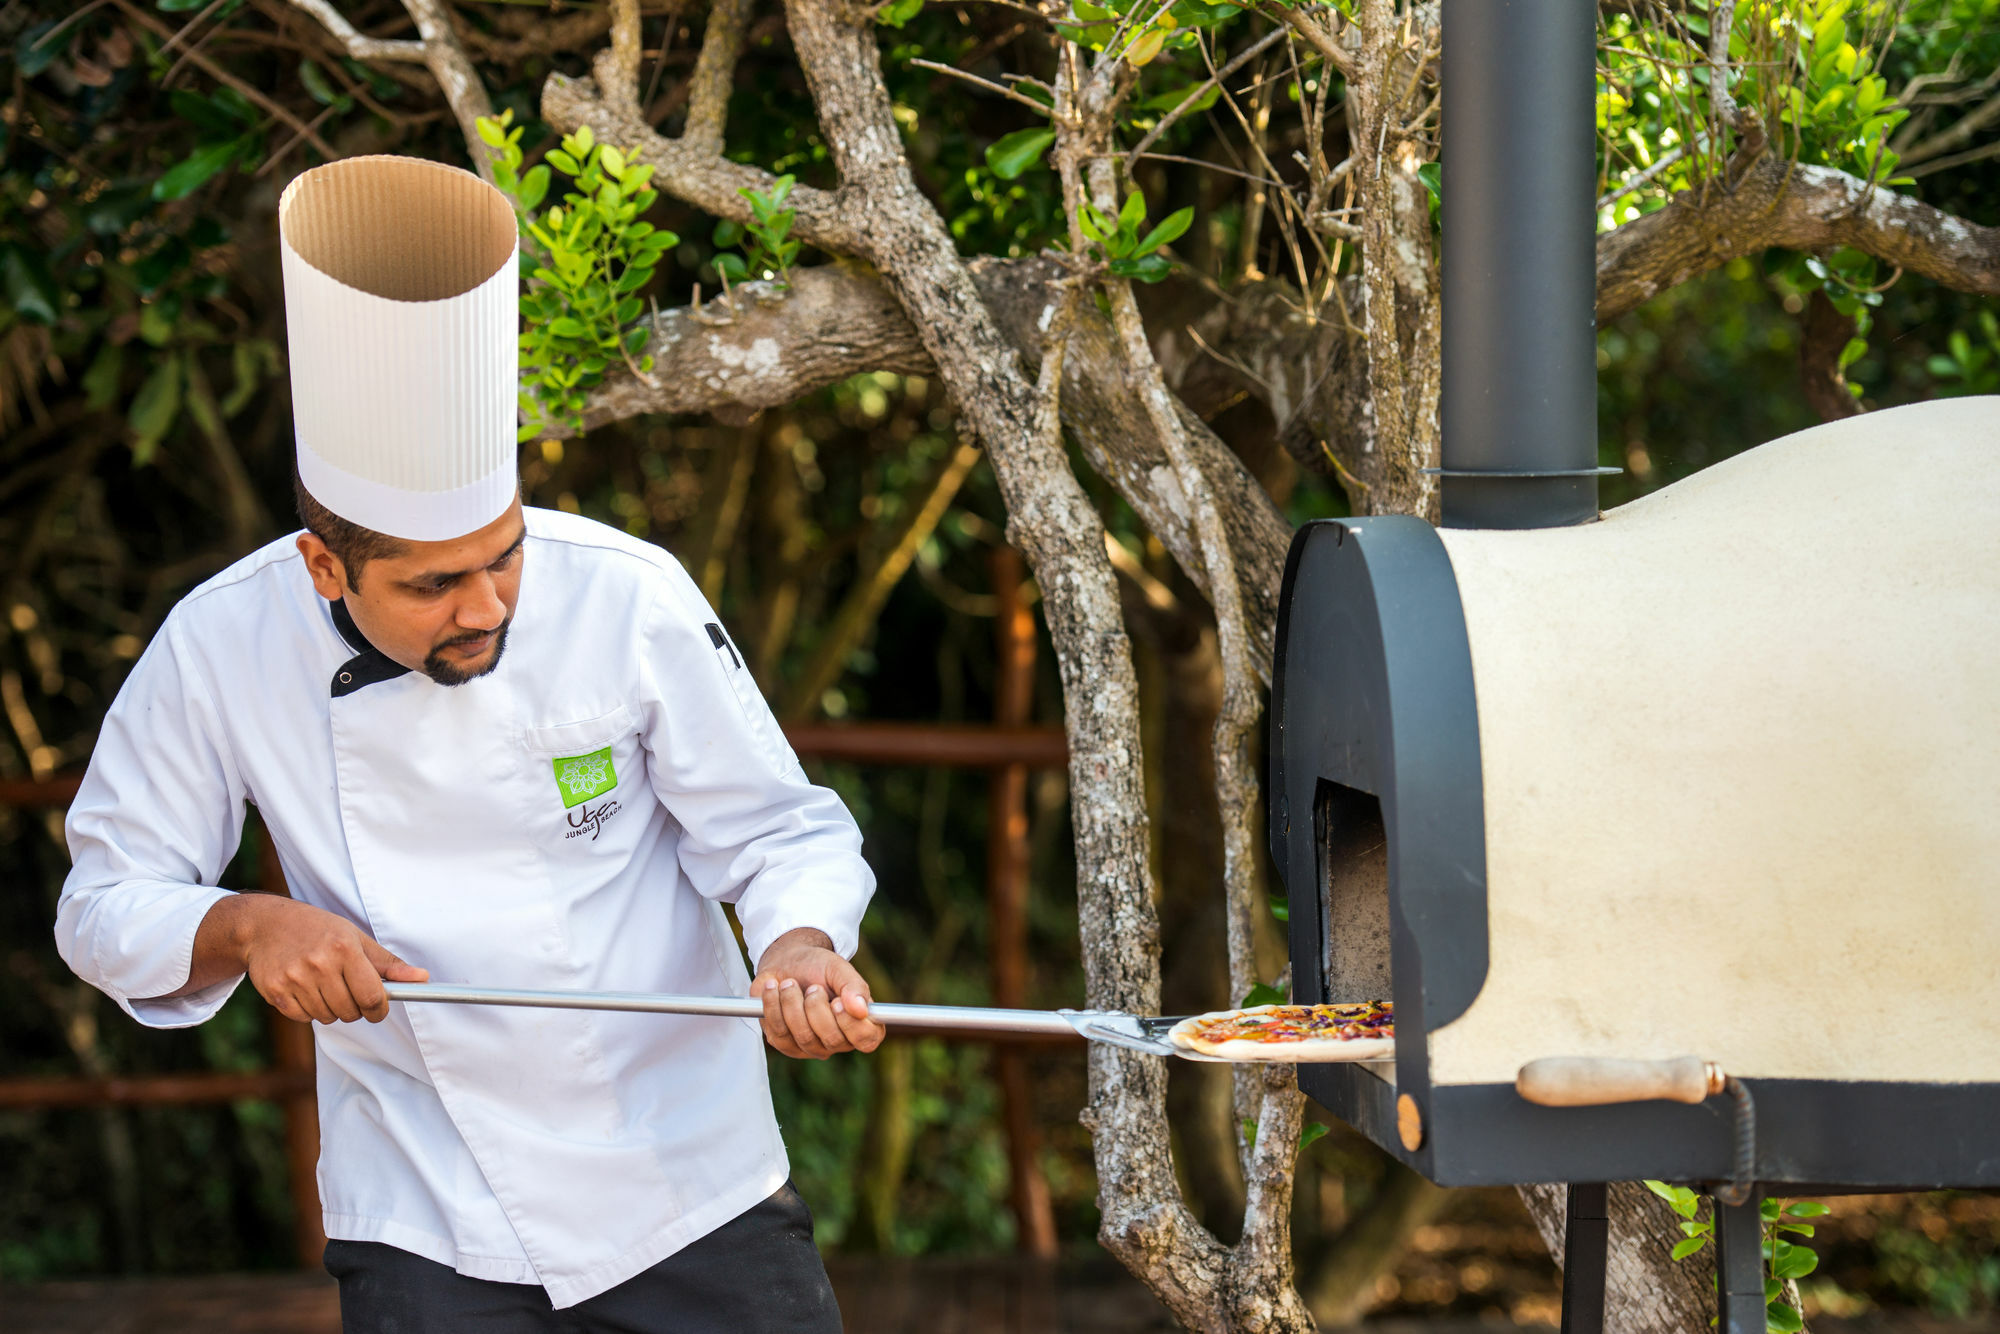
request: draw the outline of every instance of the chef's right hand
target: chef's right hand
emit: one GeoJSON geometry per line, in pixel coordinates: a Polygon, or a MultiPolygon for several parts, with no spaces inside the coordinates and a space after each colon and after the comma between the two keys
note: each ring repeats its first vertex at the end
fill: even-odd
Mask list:
{"type": "Polygon", "coordinates": [[[346,919],[316,907],[272,894],[242,895],[244,915],[238,934],[242,966],[256,990],[283,1015],[296,1021],[349,1022],[364,1018],[379,1023],[389,1013],[389,1002],[381,981],[427,982],[427,970],[407,964],[346,919]]]}

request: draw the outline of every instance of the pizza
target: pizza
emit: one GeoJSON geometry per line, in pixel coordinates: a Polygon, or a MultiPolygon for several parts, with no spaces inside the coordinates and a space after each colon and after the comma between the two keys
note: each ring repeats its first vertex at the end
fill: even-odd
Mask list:
{"type": "Polygon", "coordinates": [[[1393,1001],[1307,1005],[1270,1005],[1191,1016],[1169,1030],[1169,1040],[1178,1047],[1229,1060],[1288,1062],[1361,1061],[1391,1057],[1394,1052],[1393,1001]]]}

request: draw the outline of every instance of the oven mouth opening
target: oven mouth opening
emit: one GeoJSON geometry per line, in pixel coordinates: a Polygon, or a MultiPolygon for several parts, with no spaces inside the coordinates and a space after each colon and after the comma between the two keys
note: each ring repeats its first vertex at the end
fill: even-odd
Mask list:
{"type": "Polygon", "coordinates": [[[1393,997],[1387,838],[1379,798],[1366,791],[1321,779],[1315,792],[1314,812],[1321,975],[1324,980],[1322,1002],[1384,1001],[1393,997]]]}

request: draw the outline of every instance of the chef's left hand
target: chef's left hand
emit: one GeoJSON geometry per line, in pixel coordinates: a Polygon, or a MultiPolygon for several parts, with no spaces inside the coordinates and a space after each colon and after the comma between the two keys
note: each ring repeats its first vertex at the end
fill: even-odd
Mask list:
{"type": "Polygon", "coordinates": [[[870,994],[868,985],[854,966],[833,950],[829,936],[815,929],[799,928],[780,937],[769,946],[759,963],[751,994],[764,1002],[763,1030],[769,1044],[787,1056],[819,1059],[848,1050],[873,1051],[884,1037],[884,1027],[867,1017],[870,994]]]}

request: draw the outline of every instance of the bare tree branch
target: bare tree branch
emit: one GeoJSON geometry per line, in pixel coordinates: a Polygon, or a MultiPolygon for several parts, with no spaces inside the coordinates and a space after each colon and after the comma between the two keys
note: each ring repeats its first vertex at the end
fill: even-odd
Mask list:
{"type": "Polygon", "coordinates": [[[585,429],[644,413],[719,413],[736,417],[793,402],[814,390],[865,371],[934,374],[935,369],[913,326],[885,287],[874,277],[837,265],[794,270],[790,290],[779,300],[770,283],[750,283],[735,288],[731,301],[658,312],[646,352],[654,359],[650,385],[621,367],[592,392],[586,410],[585,429]]]}
{"type": "Polygon", "coordinates": [[[372,61],[424,63],[426,59],[425,43],[415,40],[374,38],[358,32],[340,13],[329,0],[287,0],[290,4],[317,20],[351,58],[365,62],[372,61]]]}
{"type": "Polygon", "coordinates": [[[1978,132],[2000,121],[2000,93],[1995,95],[1948,127],[1911,146],[1902,156],[1901,165],[1905,167],[1928,163],[1968,144],[1978,132]]]}
{"type": "MultiPolygon", "coordinates": [[[[562,15],[534,14],[534,27],[520,32],[504,22],[500,35],[492,34],[468,27],[460,35],[467,48],[483,60],[499,63],[509,63],[534,55],[549,55],[572,51],[602,36],[611,26],[612,16],[608,10],[595,8],[562,15]]],[[[326,0],[288,0],[289,3],[323,5],[326,0]]]]}
{"type": "Polygon", "coordinates": [[[1267,6],[1259,11],[1290,28],[1346,78],[1352,79],[1365,62],[1359,46],[1356,27],[1330,6],[1311,11],[1279,2],[1267,6]]]}
{"type": "Polygon", "coordinates": [[[1917,178],[2000,155],[2000,140],[1995,140],[1974,149],[1929,160],[1905,171],[1905,175],[1917,178]]]}
{"type": "Polygon", "coordinates": [[[1807,401],[1823,421],[1836,421],[1865,411],[1847,384],[1840,363],[1841,354],[1858,329],[1855,319],[1838,311],[1822,290],[1814,290],[1809,297],[1802,330],[1800,364],[1802,387],[1807,401]]]}
{"type": "Polygon", "coordinates": [[[638,76],[642,60],[641,16],[638,0],[609,0],[611,43],[596,58],[595,66],[601,87],[622,105],[629,104],[636,107],[638,92],[638,76]]]}
{"type": "Polygon", "coordinates": [[[453,18],[445,0],[401,0],[417,27],[425,50],[424,63],[438,83],[460,127],[473,161],[482,176],[491,179],[491,149],[479,136],[475,121],[494,114],[490,96],[458,37],[453,18]]]}
{"type": "Polygon", "coordinates": [[[1664,291],[1735,259],[1775,247],[1816,252],[1847,245],[1956,290],[2000,297],[2000,228],[1979,225],[1829,167],[1791,164],[1763,153],[1761,142],[1747,145],[1731,158],[1727,189],[1712,182],[1704,201],[1698,191],[1681,191],[1663,208],[1600,236],[1597,243],[1598,319],[1609,322],[1664,291]]]}
{"type": "Polygon", "coordinates": [[[696,67],[689,84],[688,111],[681,139],[691,150],[720,155],[724,147],[728,103],[752,8],[752,0],[714,0],[709,14],[696,67]]]}
{"type": "Polygon", "coordinates": [[[1129,173],[1133,164],[1142,157],[1151,146],[1211,89],[1283,38],[1286,29],[1275,28],[1229,61],[1204,82],[1190,89],[1185,97],[1162,117],[1125,157],[1124,170],[1129,173]]]}
{"type": "MultiPolygon", "coordinates": [[[[541,111],[553,128],[566,133],[588,123],[601,141],[620,145],[633,160],[655,165],[654,186],[719,218],[747,221],[752,211],[739,190],[768,191],[776,178],[769,172],[725,159],[719,153],[690,140],[660,135],[634,107],[622,107],[606,98],[596,80],[552,74],[544,85],[541,111]]],[[[846,191],[824,191],[800,185],[787,198],[787,206],[795,212],[792,236],[826,251],[872,261],[870,241],[863,214],[846,191]]]]}
{"type": "MultiPolygon", "coordinates": [[[[457,122],[472,161],[482,176],[491,180],[491,150],[478,135],[476,120],[494,114],[491,99],[460,39],[445,0],[401,0],[420,33],[420,40],[387,41],[363,36],[349,24],[329,0],[288,0],[295,8],[317,20],[350,57],[355,59],[424,64],[438,85],[457,122]]],[[[329,159],[342,156],[314,135],[307,136],[329,159]]]]}

